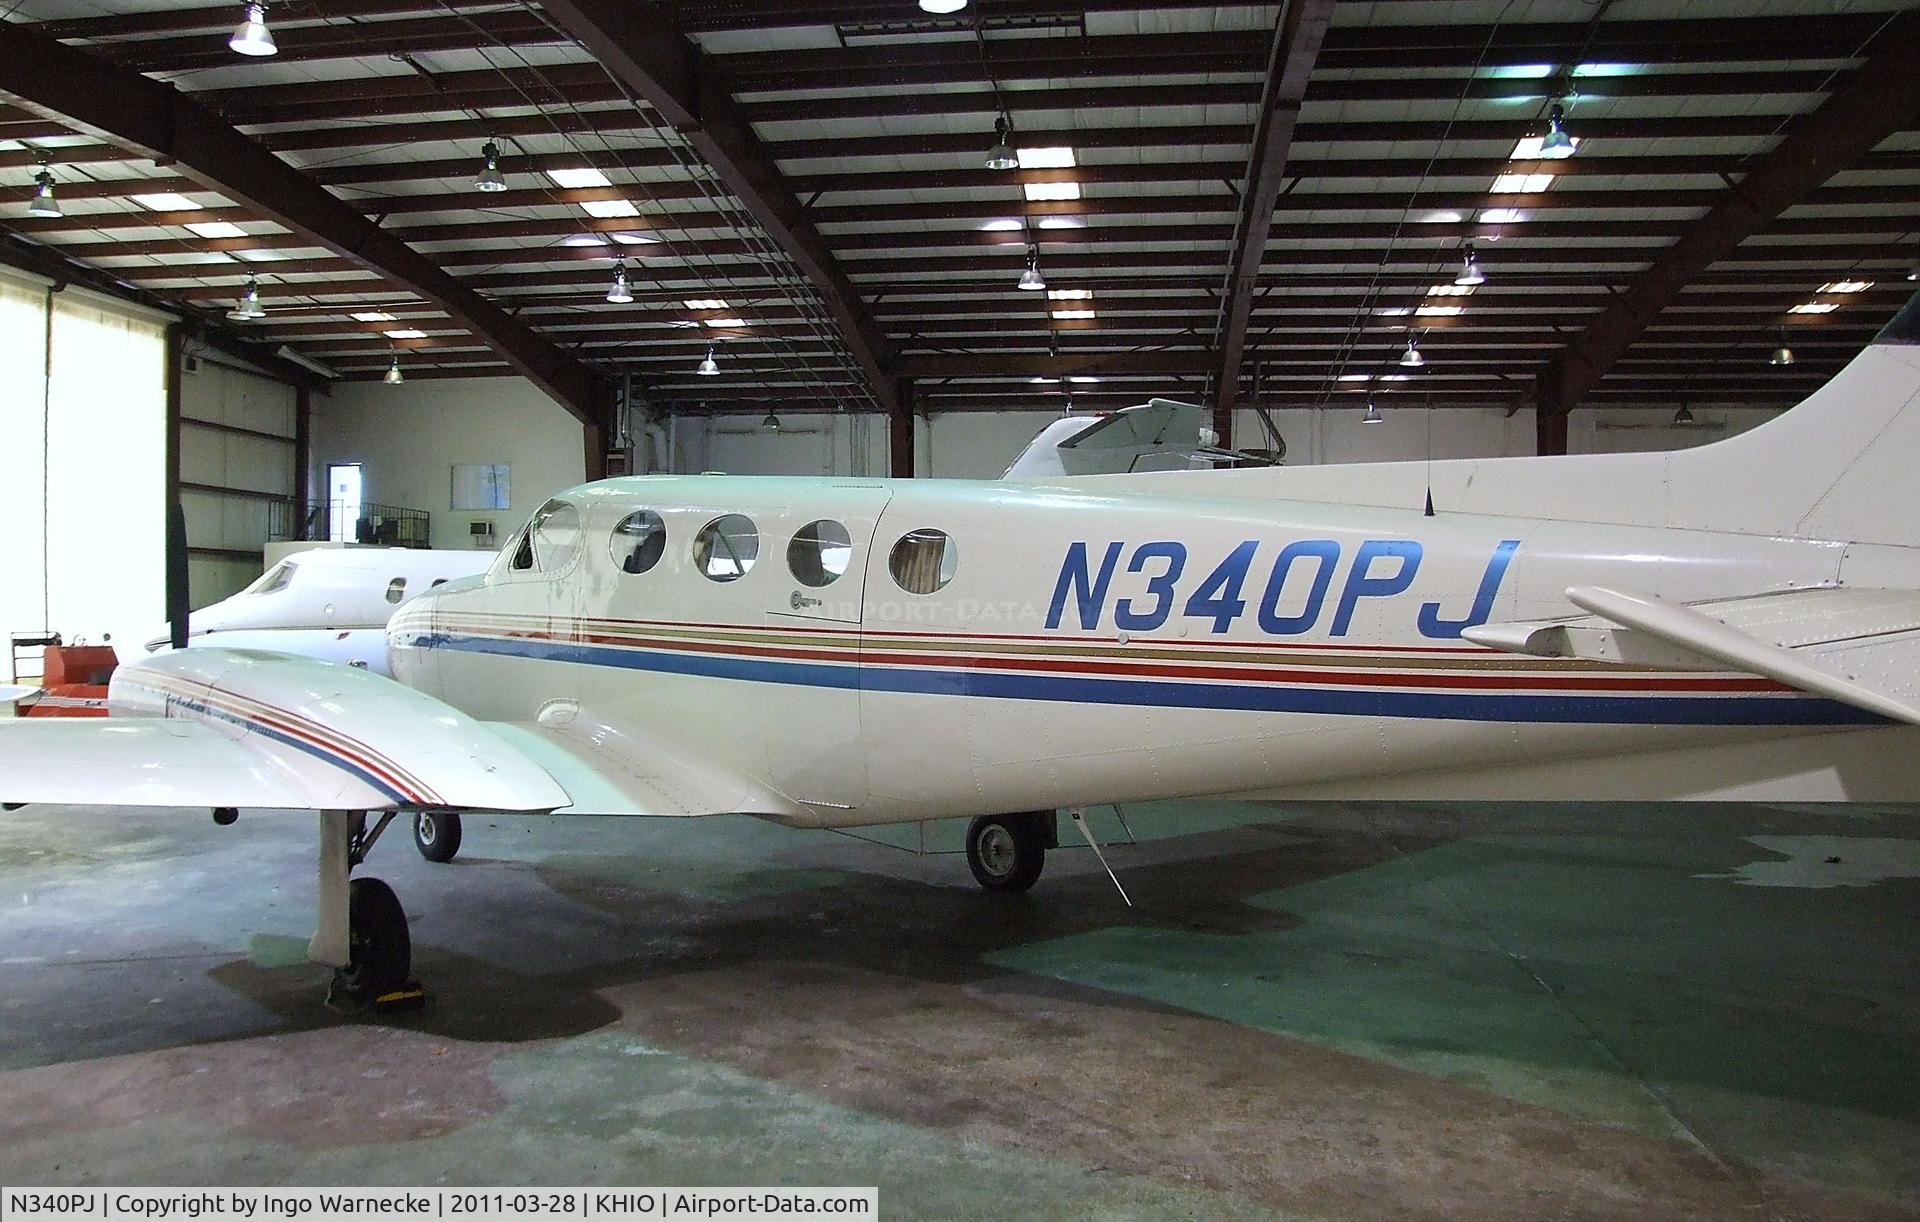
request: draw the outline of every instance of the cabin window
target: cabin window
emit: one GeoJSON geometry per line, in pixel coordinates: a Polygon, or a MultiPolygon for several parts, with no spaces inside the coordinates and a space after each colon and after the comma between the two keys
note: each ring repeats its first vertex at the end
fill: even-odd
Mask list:
{"type": "Polygon", "coordinates": [[[448,579],[444,578],[435,578],[430,583],[430,588],[436,588],[447,583],[448,579]]]}
{"type": "Polygon", "coordinates": [[[390,581],[386,591],[386,601],[392,604],[398,604],[404,596],[407,584],[406,577],[396,577],[390,581]]]}
{"type": "Polygon", "coordinates": [[[897,541],[890,554],[889,568],[894,581],[906,592],[916,594],[931,594],[945,587],[953,578],[957,565],[957,545],[946,533],[930,528],[921,528],[909,532],[897,541]]]}
{"type": "Polygon", "coordinates": [[[648,572],[660,561],[665,549],[667,532],[665,521],[652,510],[640,510],[625,516],[614,528],[611,540],[612,559],[621,572],[638,575],[648,572]]]}
{"type": "Polygon", "coordinates": [[[244,592],[251,594],[268,594],[287,588],[291,583],[296,565],[289,561],[282,561],[267,572],[244,592]]]}
{"type": "Polygon", "coordinates": [[[758,536],[754,523],[745,515],[731,514],[714,520],[701,529],[694,542],[693,556],[696,567],[707,579],[719,582],[734,581],[745,575],[753,566],[757,558],[758,536]]]}
{"type": "Polygon", "coordinates": [[[805,525],[791,540],[787,554],[788,564],[794,579],[802,585],[815,588],[830,585],[846,572],[851,556],[851,540],[845,525],[833,520],[818,520],[805,525]]]}
{"type": "Polygon", "coordinates": [[[531,571],[534,563],[530,531],[523,531],[517,538],[509,568],[515,571],[531,571]]]}

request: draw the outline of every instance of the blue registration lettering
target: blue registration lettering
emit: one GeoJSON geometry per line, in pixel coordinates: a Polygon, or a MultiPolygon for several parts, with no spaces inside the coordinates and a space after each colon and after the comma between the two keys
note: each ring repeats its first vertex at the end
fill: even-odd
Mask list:
{"type": "Polygon", "coordinates": [[[1298,540],[1282,550],[1277,558],[1258,611],[1258,621],[1263,631],[1277,635],[1292,635],[1307,632],[1318,619],[1341,553],[1340,545],[1332,539],[1298,540]],[[1303,558],[1311,558],[1319,561],[1303,609],[1297,615],[1279,616],[1277,609],[1294,562],[1303,558]]]}
{"type": "Polygon", "coordinates": [[[1163,572],[1149,581],[1146,592],[1156,600],[1151,609],[1143,614],[1135,611],[1132,597],[1118,600],[1115,610],[1115,626],[1124,631],[1152,631],[1162,626],[1170,613],[1174,599],[1174,585],[1183,571],[1187,553],[1184,544],[1169,541],[1146,543],[1137,548],[1128,565],[1128,572],[1141,573],[1148,562],[1157,559],[1166,561],[1163,572]]]}
{"type": "Polygon", "coordinates": [[[1511,559],[1521,542],[1517,540],[1505,540],[1498,544],[1483,574],[1474,600],[1466,617],[1458,620],[1441,619],[1441,606],[1436,602],[1426,603],[1420,608],[1417,625],[1424,636],[1437,639],[1458,639],[1465,629],[1485,623],[1490,616],[1498,590],[1511,559]]]}
{"type": "Polygon", "coordinates": [[[1080,625],[1083,630],[1092,630],[1098,627],[1110,584],[1123,546],[1122,542],[1113,542],[1107,546],[1097,578],[1090,574],[1087,542],[1073,542],[1068,548],[1053,595],[1046,623],[1048,630],[1059,628],[1064,615],[1066,601],[1071,592],[1076,599],[1080,625]]]}
{"type": "Polygon", "coordinates": [[[1338,604],[1330,632],[1331,636],[1339,637],[1347,635],[1358,601],[1363,598],[1386,598],[1403,592],[1411,585],[1424,552],[1419,543],[1411,540],[1367,540],[1360,545],[1338,604]],[[1400,567],[1391,576],[1375,577],[1371,572],[1375,559],[1399,559],[1400,567]]]}

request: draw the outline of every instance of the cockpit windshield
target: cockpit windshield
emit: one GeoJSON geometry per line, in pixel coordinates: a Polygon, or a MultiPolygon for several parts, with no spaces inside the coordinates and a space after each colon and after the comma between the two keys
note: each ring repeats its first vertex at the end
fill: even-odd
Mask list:
{"type": "Polygon", "coordinates": [[[570,502],[556,499],[547,502],[533,516],[528,526],[514,544],[509,569],[518,572],[537,570],[550,573],[559,572],[570,565],[579,552],[581,544],[581,517],[578,508],[570,502]]]}
{"type": "Polygon", "coordinates": [[[273,593],[285,589],[291,584],[297,564],[290,560],[284,560],[270,569],[241,593],[248,595],[260,595],[273,593]]]}

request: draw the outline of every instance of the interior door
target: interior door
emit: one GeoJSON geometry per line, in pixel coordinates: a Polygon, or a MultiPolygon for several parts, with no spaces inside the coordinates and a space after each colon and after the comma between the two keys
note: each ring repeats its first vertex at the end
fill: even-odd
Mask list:
{"type": "Polygon", "coordinates": [[[881,485],[822,485],[792,499],[784,513],[776,556],[764,557],[778,565],[782,581],[770,586],[778,602],[766,610],[773,644],[818,668],[804,682],[785,686],[779,693],[784,709],[769,726],[767,744],[771,774],[783,793],[804,803],[851,810],[866,799],[868,780],[861,744],[860,695],[857,670],[869,548],[875,546],[875,530],[891,494],[881,485]]]}

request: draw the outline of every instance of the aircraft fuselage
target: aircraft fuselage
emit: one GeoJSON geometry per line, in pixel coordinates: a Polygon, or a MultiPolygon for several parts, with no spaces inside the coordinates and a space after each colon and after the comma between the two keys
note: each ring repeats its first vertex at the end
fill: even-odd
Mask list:
{"type": "Polygon", "coordinates": [[[1519,766],[1760,740],[1805,743],[1884,722],[1746,673],[1633,668],[1499,653],[1461,638],[1475,624],[1580,615],[1564,596],[1569,585],[1621,585],[1678,602],[1862,580],[1911,586],[1920,575],[1920,553],[1837,542],[1288,502],[1260,503],[973,482],[644,476],[584,486],[550,503],[529,547],[516,539],[483,579],[451,584],[411,603],[389,628],[394,675],[486,721],[554,719],[631,734],[760,778],[803,813],[787,820],[830,827],[1212,793],[1368,793],[1368,777],[1475,775],[1519,766]]]}

